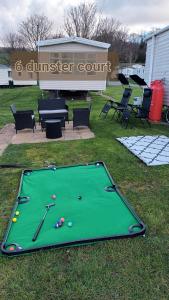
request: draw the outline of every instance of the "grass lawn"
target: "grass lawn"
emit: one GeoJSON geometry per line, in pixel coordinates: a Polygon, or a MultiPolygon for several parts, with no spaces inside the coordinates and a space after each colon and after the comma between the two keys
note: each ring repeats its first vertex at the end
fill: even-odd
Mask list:
{"type": "MultiPolygon", "coordinates": [[[[98,119],[99,112],[104,103],[104,99],[93,94],[93,109],[91,115],[91,127],[96,135],[96,139],[38,144],[10,145],[0,159],[1,163],[14,163],[26,164],[32,167],[40,167],[52,163],[57,165],[72,164],[102,160],[106,163],[111,174],[123,193],[135,209],[137,213],[148,226],[146,238],[141,237],[133,239],[114,240],[96,243],[88,246],[75,247],[56,250],[48,250],[14,258],[0,257],[1,274],[0,279],[0,299],[29,300],[45,299],[74,300],[103,300],[118,299],[146,300],[150,299],[164,300],[169,299],[169,228],[168,224],[169,218],[169,166],[148,167],[135,157],[128,150],[115,140],[116,137],[133,135],[162,134],[169,136],[169,127],[160,125],[153,125],[152,128],[142,127],[139,122],[136,128],[125,130],[114,120],[109,117],[105,120],[98,119]]],[[[13,120],[8,106],[14,102],[18,108],[37,108],[37,99],[40,93],[37,87],[30,88],[0,89],[0,127],[13,120]]],[[[17,191],[21,170],[11,169],[0,169],[0,193],[1,219],[0,234],[2,238],[7,224],[17,191]]],[[[121,91],[120,87],[109,88],[105,93],[112,94],[119,99],[121,91]]],[[[86,102],[70,102],[70,106],[85,106],[86,102]]],[[[134,92],[137,94],[139,90],[134,92]]]]}

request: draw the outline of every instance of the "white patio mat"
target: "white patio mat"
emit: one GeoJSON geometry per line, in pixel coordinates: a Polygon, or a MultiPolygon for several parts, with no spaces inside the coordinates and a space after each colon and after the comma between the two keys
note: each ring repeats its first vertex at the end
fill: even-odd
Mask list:
{"type": "Polygon", "coordinates": [[[165,136],[161,135],[162,136],[139,136],[125,137],[117,138],[117,140],[130,150],[133,154],[143,161],[147,166],[153,166],[169,164],[169,138],[165,136]]]}

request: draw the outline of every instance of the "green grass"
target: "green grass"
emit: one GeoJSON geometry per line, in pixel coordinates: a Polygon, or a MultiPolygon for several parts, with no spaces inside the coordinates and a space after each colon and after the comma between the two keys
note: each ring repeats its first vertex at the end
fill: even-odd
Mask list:
{"type": "MultiPolygon", "coordinates": [[[[21,163],[34,167],[40,167],[52,163],[57,165],[72,164],[102,160],[106,163],[111,174],[123,193],[147,225],[147,233],[145,238],[141,237],[133,239],[115,240],[97,243],[92,245],[54,250],[41,251],[30,255],[12,258],[0,257],[1,268],[0,285],[0,299],[5,300],[11,298],[15,300],[25,299],[34,300],[39,299],[102,300],[119,299],[146,300],[151,299],[164,300],[169,299],[169,229],[168,225],[169,215],[169,203],[168,199],[169,189],[168,179],[169,175],[169,166],[147,167],[124,147],[114,139],[117,137],[134,135],[161,134],[169,136],[168,126],[154,125],[150,128],[145,128],[138,123],[135,128],[125,130],[114,120],[109,117],[105,120],[98,119],[99,112],[104,103],[104,99],[93,94],[93,109],[91,115],[91,126],[96,136],[96,139],[75,141],[57,142],[38,144],[10,145],[0,159],[0,163],[21,163]]],[[[8,106],[14,102],[18,108],[36,108],[37,98],[40,94],[38,87],[9,90],[0,90],[0,112],[1,120],[0,126],[13,120],[8,106]]],[[[17,192],[21,170],[7,170],[1,170],[0,177],[1,217],[0,235],[3,236],[17,192]]],[[[107,93],[113,93],[119,99],[121,90],[118,86],[107,89],[107,93]]],[[[70,106],[85,106],[84,102],[70,102],[70,106]]]]}

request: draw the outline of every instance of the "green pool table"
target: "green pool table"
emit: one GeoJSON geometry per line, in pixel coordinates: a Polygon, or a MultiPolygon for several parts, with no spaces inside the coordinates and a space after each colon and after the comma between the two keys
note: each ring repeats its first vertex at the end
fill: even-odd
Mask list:
{"type": "Polygon", "coordinates": [[[95,162],[81,165],[57,167],[52,165],[47,168],[34,170],[23,170],[21,177],[19,190],[11,216],[10,221],[1,246],[2,253],[9,255],[16,255],[46,248],[78,245],[103,240],[126,237],[133,237],[145,234],[146,227],[128,203],[120,193],[103,162],[95,162]]]}

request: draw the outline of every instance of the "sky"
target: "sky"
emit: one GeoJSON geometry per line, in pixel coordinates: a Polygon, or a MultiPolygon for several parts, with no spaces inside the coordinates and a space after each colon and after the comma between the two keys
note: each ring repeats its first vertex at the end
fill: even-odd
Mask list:
{"type": "MultiPolygon", "coordinates": [[[[142,31],[148,31],[155,27],[162,28],[169,25],[169,0],[93,0],[97,3],[98,8],[104,16],[110,16],[118,20],[123,24],[128,27],[129,32],[139,33],[142,31]]],[[[0,39],[1,41],[6,32],[10,32],[15,30],[20,22],[33,13],[44,14],[51,19],[54,23],[56,27],[62,28],[64,15],[64,11],[71,5],[75,5],[85,1],[81,0],[13,0],[0,0],[0,39]]],[[[87,0],[87,2],[92,2],[94,1],[87,0]]]]}

